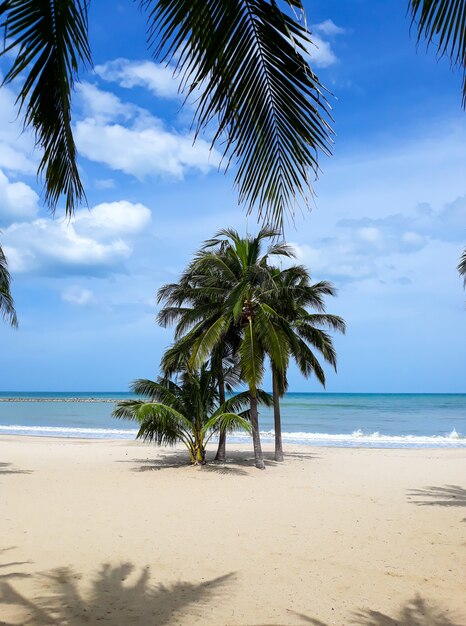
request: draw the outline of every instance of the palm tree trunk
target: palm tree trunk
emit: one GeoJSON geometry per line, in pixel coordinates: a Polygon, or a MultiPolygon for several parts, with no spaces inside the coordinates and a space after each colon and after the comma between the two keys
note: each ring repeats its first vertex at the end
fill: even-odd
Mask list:
{"type": "Polygon", "coordinates": [[[278,378],[279,374],[275,367],[272,365],[273,400],[274,408],[274,419],[275,441],[275,461],[280,462],[284,461],[284,458],[282,444],[281,419],[280,408],[280,402],[279,383],[278,378]]]}
{"type": "MultiPolygon", "coordinates": [[[[226,458],[226,432],[220,432],[219,437],[217,452],[215,457],[215,461],[225,462],[226,458]]],[[[221,406],[225,401],[225,384],[222,375],[219,379],[218,387],[219,395],[219,401],[221,406]]]]}
{"type": "Polygon", "coordinates": [[[255,466],[259,469],[265,469],[261,445],[259,429],[258,418],[257,398],[254,392],[250,388],[250,410],[251,414],[252,434],[254,451],[255,461],[255,466]]]}

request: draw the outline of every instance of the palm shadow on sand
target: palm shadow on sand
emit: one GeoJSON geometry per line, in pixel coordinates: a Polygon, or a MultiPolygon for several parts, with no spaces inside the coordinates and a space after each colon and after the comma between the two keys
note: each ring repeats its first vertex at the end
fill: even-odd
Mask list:
{"type": "MultiPolygon", "coordinates": [[[[358,626],[465,626],[464,623],[457,622],[443,610],[437,607],[432,603],[427,601],[417,594],[415,597],[399,610],[398,614],[391,616],[378,611],[365,609],[357,612],[344,624],[358,626]]],[[[329,626],[331,625],[299,613],[294,614],[303,620],[303,625],[308,624],[312,626],[329,626]]]]}
{"type": "MultiPolygon", "coordinates": [[[[239,475],[244,476],[248,475],[247,468],[254,468],[255,461],[252,452],[234,450],[227,453],[227,457],[226,462],[218,462],[214,460],[214,452],[209,451],[207,455],[207,464],[196,469],[203,472],[208,472],[226,475],[239,475]]],[[[172,451],[164,451],[155,458],[143,458],[124,460],[119,460],[116,462],[134,464],[132,471],[138,472],[155,471],[166,469],[176,469],[191,468],[186,453],[178,450],[172,451]]],[[[295,460],[318,459],[318,455],[306,452],[285,452],[285,459],[295,460]]],[[[284,464],[274,461],[274,452],[264,452],[264,460],[266,467],[279,467],[284,464]]]]}
{"type": "Polygon", "coordinates": [[[431,506],[454,507],[466,507],[466,488],[456,485],[446,485],[444,486],[432,486],[421,489],[415,489],[408,492],[408,498],[415,504],[419,506],[431,506]]]}
{"type": "MultiPolygon", "coordinates": [[[[180,582],[171,585],[155,584],[151,581],[150,568],[146,567],[139,571],[130,562],[117,565],[103,564],[85,594],[81,591],[79,581],[82,577],[71,567],[58,568],[48,573],[37,574],[51,591],[46,597],[28,598],[16,590],[12,581],[0,582],[0,606],[13,606],[22,612],[23,626],[63,626],[79,626],[102,623],[137,624],[164,626],[173,623],[180,623],[179,611],[190,607],[190,615],[201,617],[211,603],[218,601],[234,578],[232,573],[202,583],[180,582]]],[[[11,626],[8,622],[0,622],[3,626],[11,626]]]]}
{"type": "Polygon", "coordinates": [[[21,474],[29,474],[33,472],[30,470],[16,469],[11,463],[1,462],[0,463],[0,475],[21,474]]]}

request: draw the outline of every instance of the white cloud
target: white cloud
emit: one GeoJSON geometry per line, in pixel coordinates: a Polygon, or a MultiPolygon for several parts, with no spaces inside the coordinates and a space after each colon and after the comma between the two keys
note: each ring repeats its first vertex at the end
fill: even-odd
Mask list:
{"type": "Polygon", "coordinates": [[[77,90],[83,107],[83,111],[86,117],[90,117],[101,122],[120,119],[127,120],[131,119],[140,109],[134,104],[122,102],[116,95],[110,92],[101,90],[95,85],[85,82],[77,85],[77,90]]]}
{"type": "Polygon", "coordinates": [[[441,242],[458,255],[465,235],[464,216],[466,209],[466,196],[458,198],[437,211],[424,204],[409,212],[392,214],[382,218],[343,219],[337,222],[332,232],[332,236],[319,240],[312,244],[293,243],[299,260],[309,267],[321,277],[337,277],[341,279],[360,280],[368,278],[396,281],[407,285],[409,281],[405,276],[399,277],[402,267],[409,267],[412,261],[402,261],[403,257],[414,255],[441,242]]]}
{"type": "Polygon", "coordinates": [[[328,38],[332,38],[337,35],[345,34],[345,30],[337,26],[332,20],[329,19],[313,26],[310,38],[312,43],[306,42],[304,44],[308,54],[308,61],[311,67],[316,67],[325,68],[335,64],[339,61],[328,38]]]}
{"type": "Polygon", "coordinates": [[[26,184],[22,182],[11,182],[5,174],[0,170],[0,225],[4,225],[9,224],[14,221],[30,220],[31,218],[35,217],[38,211],[38,202],[39,198],[36,192],[26,184]]]}
{"type": "Polygon", "coordinates": [[[182,178],[187,171],[193,169],[204,173],[217,166],[221,156],[214,150],[210,150],[210,143],[198,138],[194,144],[193,132],[178,132],[167,129],[162,121],[143,109],[123,103],[113,94],[107,94],[94,86],[87,86],[81,92],[84,102],[84,110],[92,114],[83,120],[77,122],[75,129],[75,136],[80,153],[89,159],[102,163],[115,170],[119,170],[140,179],[150,175],[165,175],[182,178]],[[125,125],[117,121],[121,115],[127,116],[125,125]]]}
{"type": "Polygon", "coordinates": [[[344,34],[346,31],[345,29],[338,26],[330,19],[327,19],[320,23],[313,26],[313,29],[318,31],[328,36],[332,36],[344,34]]]}
{"type": "Polygon", "coordinates": [[[145,205],[122,201],[98,205],[89,211],[79,210],[72,222],[42,218],[29,223],[16,223],[5,229],[2,238],[5,253],[9,261],[9,266],[12,272],[34,272],[57,275],[103,275],[121,269],[125,260],[131,256],[132,248],[128,238],[142,231],[150,222],[150,211],[145,205]]]}
{"type": "Polygon", "coordinates": [[[311,67],[316,67],[325,68],[338,63],[338,58],[327,38],[345,33],[345,30],[337,26],[332,20],[329,19],[313,26],[310,38],[312,43],[306,42],[304,44],[308,54],[308,61],[311,67]]]}
{"type": "Polygon", "coordinates": [[[72,286],[62,291],[61,295],[63,300],[67,302],[81,306],[85,306],[91,304],[95,301],[95,297],[92,291],[88,289],[77,287],[79,286],[72,286]]]}
{"type": "Polygon", "coordinates": [[[308,45],[309,61],[310,65],[322,68],[328,67],[338,62],[338,59],[329,42],[324,40],[318,35],[312,33],[311,38],[313,45],[308,45]]]}
{"type": "Polygon", "coordinates": [[[95,71],[102,79],[112,82],[117,82],[121,87],[128,88],[139,86],[146,88],[153,92],[156,96],[168,98],[175,98],[179,97],[178,87],[180,81],[173,77],[174,71],[173,67],[155,63],[151,61],[132,61],[122,58],[115,60],[96,66],[95,71]]]}
{"type": "Polygon", "coordinates": [[[105,190],[112,189],[116,187],[116,183],[114,179],[108,178],[106,179],[96,179],[94,182],[94,187],[97,189],[101,190],[105,190]]]}
{"type": "Polygon", "coordinates": [[[91,211],[80,210],[76,215],[72,224],[76,232],[80,235],[92,235],[97,232],[100,238],[112,237],[116,235],[135,234],[142,231],[149,222],[151,217],[150,209],[139,203],[135,204],[127,201],[116,201],[114,202],[97,204],[91,211]]]}

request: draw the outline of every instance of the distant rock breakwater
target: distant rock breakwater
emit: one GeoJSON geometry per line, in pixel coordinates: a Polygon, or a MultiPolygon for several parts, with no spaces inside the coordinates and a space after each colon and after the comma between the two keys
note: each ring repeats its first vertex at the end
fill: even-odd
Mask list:
{"type": "Polygon", "coordinates": [[[115,403],[119,401],[119,399],[105,398],[93,398],[65,397],[61,398],[49,397],[38,398],[24,397],[25,398],[17,397],[10,397],[8,398],[0,398],[0,402],[40,402],[49,403],[54,402],[58,403],[62,402],[69,403],[115,403]]]}

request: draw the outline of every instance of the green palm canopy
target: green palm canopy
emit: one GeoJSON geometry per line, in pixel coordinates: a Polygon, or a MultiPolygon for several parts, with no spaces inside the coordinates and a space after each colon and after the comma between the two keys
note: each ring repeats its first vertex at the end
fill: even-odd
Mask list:
{"type": "MultiPolygon", "coordinates": [[[[217,380],[221,381],[225,371],[223,360],[227,354],[236,356],[235,365],[243,382],[248,386],[250,395],[252,431],[257,467],[264,468],[259,434],[256,391],[262,381],[266,359],[270,360],[273,376],[276,435],[280,428],[279,399],[286,385],[286,372],[290,358],[294,358],[305,377],[314,374],[323,385],[326,377],[317,357],[316,352],[334,367],[337,360],[331,337],[324,329],[344,331],[345,326],[342,319],[325,313],[324,297],[335,293],[333,287],[325,281],[312,284],[305,268],[296,265],[283,270],[274,264],[294,257],[293,250],[277,238],[279,232],[264,226],[257,235],[244,237],[232,229],[224,229],[206,243],[182,275],[180,281],[161,287],[158,300],[165,303],[157,318],[163,326],[175,323],[175,343],[167,352],[162,361],[162,367],[169,372],[182,357],[188,358],[192,367],[198,367],[209,358],[213,361],[213,355],[219,354],[217,380]],[[316,314],[308,313],[308,308],[315,308],[316,314]]],[[[276,460],[282,460],[280,437],[276,450],[276,460]]]]}
{"type": "MultiPolygon", "coordinates": [[[[145,399],[135,400],[124,400],[117,403],[113,415],[118,418],[134,420],[139,424],[138,438],[161,445],[174,445],[180,442],[188,449],[191,464],[204,464],[207,444],[213,435],[223,432],[243,429],[250,433],[249,411],[247,410],[248,394],[240,393],[229,398],[220,404],[215,379],[207,365],[203,365],[199,370],[193,370],[185,365],[175,379],[160,377],[155,381],[144,379],[135,381],[132,386],[132,391],[145,399]]],[[[270,405],[272,399],[260,390],[260,401],[270,405]]]]}

